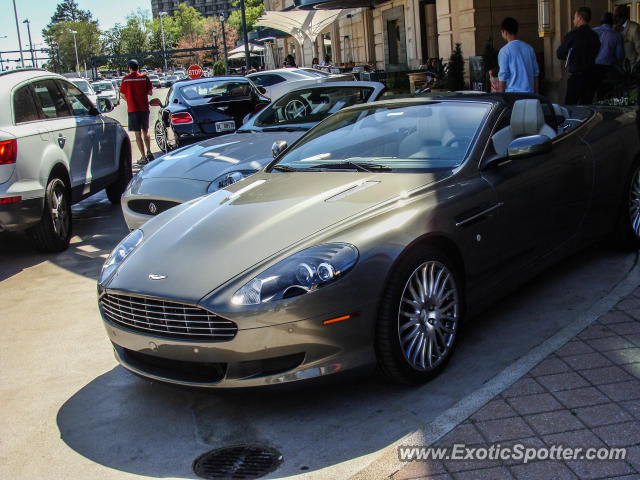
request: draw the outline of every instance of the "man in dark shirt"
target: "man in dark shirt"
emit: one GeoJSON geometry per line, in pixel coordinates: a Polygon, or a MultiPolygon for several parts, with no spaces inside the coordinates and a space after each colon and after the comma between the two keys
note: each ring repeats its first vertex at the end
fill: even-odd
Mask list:
{"type": "Polygon", "coordinates": [[[564,37],[562,43],[557,51],[557,56],[560,60],[564,60],[569,72],[570,76],[567,82],[567,89],[565,99],[565,105],[586,104],[592,104],[595,91],[595,61],[600,49],[600,41],[598,36],[588,25],[591,18],[591,10],[587,7],[580,7],[574,14],[573,24],[575,28],[564,37]]]}

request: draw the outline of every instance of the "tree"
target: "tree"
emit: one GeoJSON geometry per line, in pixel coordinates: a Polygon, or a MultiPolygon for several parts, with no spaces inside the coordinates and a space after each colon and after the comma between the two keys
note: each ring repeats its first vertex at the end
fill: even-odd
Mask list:
{"type": "Polygon", "coordinates": [[[75,0],[64,0],[56,6],[56,10],[50,21],[49,26],[63,22],[97,22],[92,19],[92,13],[88,10],[81,10],[75,0]]]}
{"type": "Polygon", "coordinates": [[[456,43],[456,46],[449,59],[447,70],[446,82],[448,90],[453,91],[464,90],[465,86],[464,79],[464,61],[460,43],[456,43]]]}
{"type": "Polygon", "coordinates": [[[189,37],[193,38],[202,35],[204,32],[204,20],[201,14],[194,8],[181,3],[178,9],[174,13],[173,20],[177,25],[180,31],[180,37],[175,40],[179,40],[184,37],[189,37]]]}
{"type": "Polygon", "coordinates": [[[146,26],[146,17],[143,12],[139,11],[127,16],[127,22],[121,33],[121,42],[122,54],[134,54],[148,50],[148,38],[146,26]]]}
{"type": "MultiPolygon", "coordinates": [[[[247,27],[247,31],[251,31],[257,21],[264,13],[264,4],[262,0],[245,0],[245,18],[247,27]]],[[[230,15],[227,22],[238,32],[242,32],[242,19],[240,7],[240,0],[232,0],[232,4],[235,8],[230,15]]]]}
{"type": "MultiPolygon", "coordinates": [[[[114,27],[102,33],[102,53],[105,55],[120,55],[124,54],[122,40],[122,35],[124,27],[118,23],[114,27]]],[[[113,59],[109,61],[109,68],[119,70],[124,70],[126,66],[126,59],[113,59]]]]}

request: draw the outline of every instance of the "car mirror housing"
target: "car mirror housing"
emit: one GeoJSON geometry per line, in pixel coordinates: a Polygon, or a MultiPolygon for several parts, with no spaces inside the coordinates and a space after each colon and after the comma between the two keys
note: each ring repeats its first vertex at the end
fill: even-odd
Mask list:
{"type": "Polygon", "coordinates": [[[97,105],[98,111],[103,114],[106,113],[113,111],[114,107],[110,99],[106,98],[98,98],[97,105]]]}
{"type": "Polygon", "coordinates": [[[262,94],[266,94],[266,88],[261,86],[257,86],[257,90],[262,94]]]}
{"type": "Polygon", "coordinates": [[[149,101],[149,105],[152,106],[154,106],[161,107],[162,105],[161,101],[157,98],[153,98],[149,101]]]}
{"type": "Polygon", "coordinates": [[[509,145],[508,150],[508,158],[512,160],[523,158],[526,158],[537,155],[550,152],[552,148],[552,143],[550,138],[545,135],[533,135],[531,136],[522,137],[514,139],[509,145]]]}
{"type": "Polygon", "coordinates": [[[280,155],[288,146],[286,141],[282,140],[281,140],[274,142],[272,146],[272,152],[274,159],[280,155]]]}

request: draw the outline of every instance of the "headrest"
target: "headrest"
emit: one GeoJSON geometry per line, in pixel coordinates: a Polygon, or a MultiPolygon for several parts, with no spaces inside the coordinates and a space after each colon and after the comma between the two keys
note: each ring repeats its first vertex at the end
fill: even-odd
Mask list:
{"type": "Polygon", "coordinates": [[[545,121],[540,101],[536,99],[522,99],[516,101],[513,106],[510,123],[512,132],[515,138],[523,136],[535,135],[539,133],[545,121]]]}
{"type": "Polygon", "coordinates": [[[435,109],[433,110],[429,109],[424,116],[417,118],[417,131],[423,141],[429,141],[439,143],[443,141],[443,137],[448,128],[448,123],[441,109],[435,109]]]}

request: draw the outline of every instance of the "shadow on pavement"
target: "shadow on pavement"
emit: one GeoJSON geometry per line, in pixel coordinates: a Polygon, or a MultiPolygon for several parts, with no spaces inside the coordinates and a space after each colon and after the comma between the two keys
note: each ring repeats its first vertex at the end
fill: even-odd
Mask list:
{"type": "Polygon", "coordinates": [[[517,359],[570,323],[608,293],[627,273],[636,261],[637,254],[614,251],[601,247],[586,250],[545,273],[468,324],[462,332],[456,353],[442,375],[425,385],[411,388],[392,385],[375,376],[328,378],[321,382],[305,382],[274,390],[269,388],[227,391],[213,390],[209,391],[189,390],[150,382],[131,375],[119,366],[98,377],[70,398],[59,410],[57,420],[62,439],[76,452],[105,466],[134,474],[166,477],[195,478],[191,468],[192,461],[207,450],[242,443],[260,443],[277,449],[283,454],[284,464],[268,477],[284,477],[311,472],[378,451],[409,433],[422,428],[452,405],[473,392],[517,359]],[[617,268],[606,268],[613,262],[617,268]]]}
{"type": "Polygon", "coordinates": [[[97,280],[101,267],[109,253],[128,232],[127,228],[122,215],[120,205],[112,205],[106,196],[103,191],[73,206],[72,211],[73,217],[72,221],[73,235],[70,246],[66,251],[54,254],[45,254],[37,252],[25,234],[5,232],[0,233],[0,249],[2,253],[0,259],[0,281],[7,279],[27,268],[49,261],[72,272],[97,280]]]}

